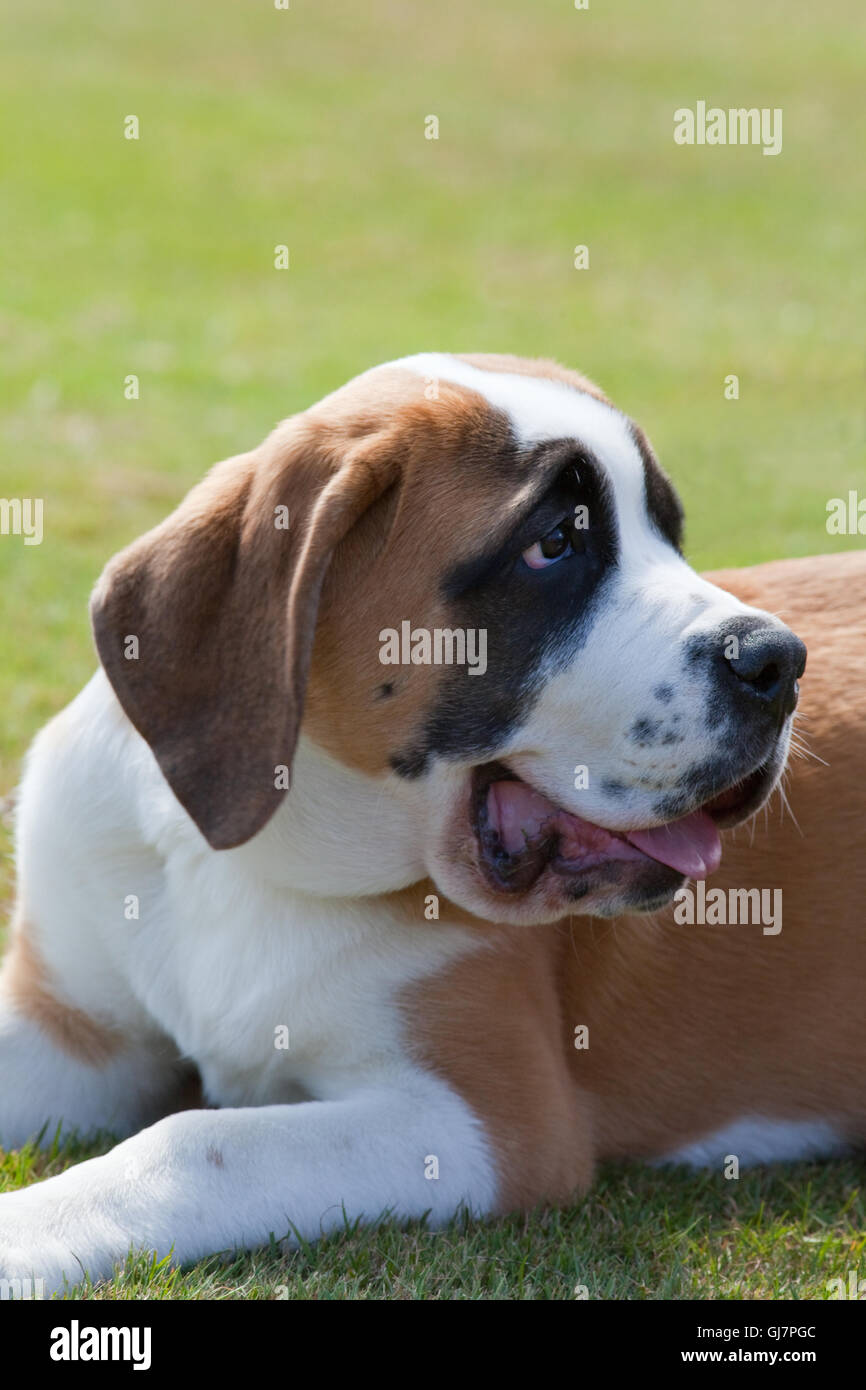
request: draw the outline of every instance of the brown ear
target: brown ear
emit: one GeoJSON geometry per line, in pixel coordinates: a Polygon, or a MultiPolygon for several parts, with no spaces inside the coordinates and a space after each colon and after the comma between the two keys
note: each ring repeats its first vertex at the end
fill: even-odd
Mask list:
{"type": "Polygon", "coordinates": [[[168,519],[109,562],[92,596],[91,613],[98,654],[124,711],[151,748],[176,797],[215,850],[244,843],[266,824],[285,794],[277,768],[290,767],[300,724],[320,593],[333,550],[365,510],[393,483],[396,473],[393,451],[358,443],[338,462],[328,459],[300,418],[275,432],[259,450],[218,465],[168,519]]]}

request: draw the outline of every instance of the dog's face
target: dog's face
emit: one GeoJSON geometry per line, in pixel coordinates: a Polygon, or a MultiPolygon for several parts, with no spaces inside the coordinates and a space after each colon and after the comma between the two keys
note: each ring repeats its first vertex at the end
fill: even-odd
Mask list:
{"type": "Polygon", "coordinates": [[[744,821],[767,799],[784,765],[805,648],[783,624],[701,579],[680,556],[681,506],[642,434],[583,379],[548,364],[428,355],[369,372],[279,431],[257,453],[221,467],[164,526],[113,562],[95,599],[94,616],[100,655],[127,712],[150,743],[178,797],[216,847],[240,843],[258,830],[279,804],[273,771],[291,760],[300,703],[305,697],[304,733],[336,761],[373,779],[377,797],[399,802],[415,840],[415,860],[445,895],[481,918],[522,923],[554,920],[570,912],[611,913],[662,906],[687,877],[703,877],[719,863],[719,828],[744,821]],[[121,637],[144,630],[155,665],[130,667],[119,654],[121,637]]]}

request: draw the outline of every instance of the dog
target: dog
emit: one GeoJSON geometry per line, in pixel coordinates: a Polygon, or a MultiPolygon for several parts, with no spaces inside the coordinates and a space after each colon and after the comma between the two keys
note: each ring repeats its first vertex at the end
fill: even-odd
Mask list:
{"type": "Polygon", "coordinates": [[[784,562],[702,578],[682,558],[682,508],[645,435],[585,377],[545,360],[422,354],[372,369],[274,430],[259,448],[217,465],[168,519],[112,559],[95,589],[91,616],[101,667],[78,697],[38,735],[27,759],[17,807],[18,899],[0,985],[0,1143],[110,1130],[118,1146],[43,1182],[0,1198],[0,1275],[42,1278],[48,1288],[107,1275],[135,1248],[187,1263],[218,1251],[314,1237],[349,1220],[478,1217],[568,1200],[588,1189],[599,1160],[622,1157],[718,1164],[832,1153],[862,1141],[866,1114],[862,1044],[866,875],[866,747],[862,700],[866,553],[784,562]],[[783,923],[679,923],[685,893],[781,891],[783,923]],[[791,759],[788,814],[756,819],[785,772],[806,653],[811,648],[804,693],[813,758],[791,759]]]}

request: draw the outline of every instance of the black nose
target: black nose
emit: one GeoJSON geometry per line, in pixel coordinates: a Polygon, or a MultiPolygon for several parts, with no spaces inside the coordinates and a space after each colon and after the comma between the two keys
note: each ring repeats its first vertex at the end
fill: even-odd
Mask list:
{"type": "Polygon", "coordinates": [[[725,659],[730,670],[740,684],[740,691],[761,702],[769,715],[780,722],[795,710],[798,698],[798,679],[806,668],[806,645],[793,633],[785,628],[759,627],[730,637],[724,648],[725,659]]]}

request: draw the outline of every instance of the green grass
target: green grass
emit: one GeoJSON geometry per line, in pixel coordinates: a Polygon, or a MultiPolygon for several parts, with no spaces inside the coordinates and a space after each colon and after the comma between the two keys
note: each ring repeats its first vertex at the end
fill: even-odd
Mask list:
{"type": "MultiPolygon", "coordinates": [[[[606,1169],[587,1199],[567,1210],[542,1210],[486,1225],[463,1218],[441,1233],[414,1222],[406,1231],[390,1224],[378,1229],[351,1226],[287,1256],[274,1249],[238,1256],[213,1257],[184,1272],[147,1256],[131,1257],[115,1280],[75,1291],[78,1297],[141,1299],[828,1299],[828,1281],[861,1268],[866,1248],[866,1194],[862,1189],[862,1166],[852,1161],[832,1165],[798,1164],[745,1174],[737,1180],[671,1169],[662,1174],[633,1165],[606,1169]]],[[[8,1156],[0,1166],[0,1190],[61,1171],[71,1161],[102,1151],[103,1147],[67,1145],[63,1153],[36,1154],[31,1148],[8,1156]]]]}
{"type": "MultiPolygon", "coordinates": [[[[866,46],[860,0],[694,7],[693,0],[626,0],[577,13],[566,0],[477,0],[468,7],[338,0],[326,7],[204,0],[126,5],[37,0],[24,7],[4,3],[0,231],[0,496],[44,497],[46,538],[39,548],[0,536],[0,795],[12,790],[29,737],[83,684],[94,664],[86,617],[87,593],[109,554],[164,515],[212,461],[255,443],[276,421],[376,361],[427,348],[549,354],[588,372],[646,427],[687,503],[689,557],[701,568],[857,545],[825,534],[825,502],[864,484],[863,332],[866,271],[862,255],[862,75],[866,46]],[[753,148],[680,148],[672,143],[673,109],[705,99],[709,104],[784,108],[784,152],[774,159],[753,148]],[[276,244],[289,244],[291,270],[272,269],[276,244]],[[590,270],[572,269],[575,244],[590,246],[590,270]],[[123,118],[139,115],[141,140],[123,140],[123,118]],[[140,400],[124,400],[124,377],[140,376],[140,400]],[[726,374],[740,376],[740,400],[724,400],[726,374]],[[424,140],[426,115],[440,117],[440,140],[424,140]]],[[[826,1280],[857,1262],[865,1224],[856,1168],[833,1165],[724,1180],[615,1171],[574,1211],[434,1237],[422,1231],[348,1234],[285,1262],[262,1255],[177,1276],[136,1265],[113,1294],[267,1297],[282,1282],[292,1297],[568,1297],[582,1273],[594,1296],[820,1296],[826,1280]]],[[[11,1157],[2,1178],[11,1186],[43,1171],[11,1157]]],[[[7,861],[0,898],[12,892],[7,861]]]]}

